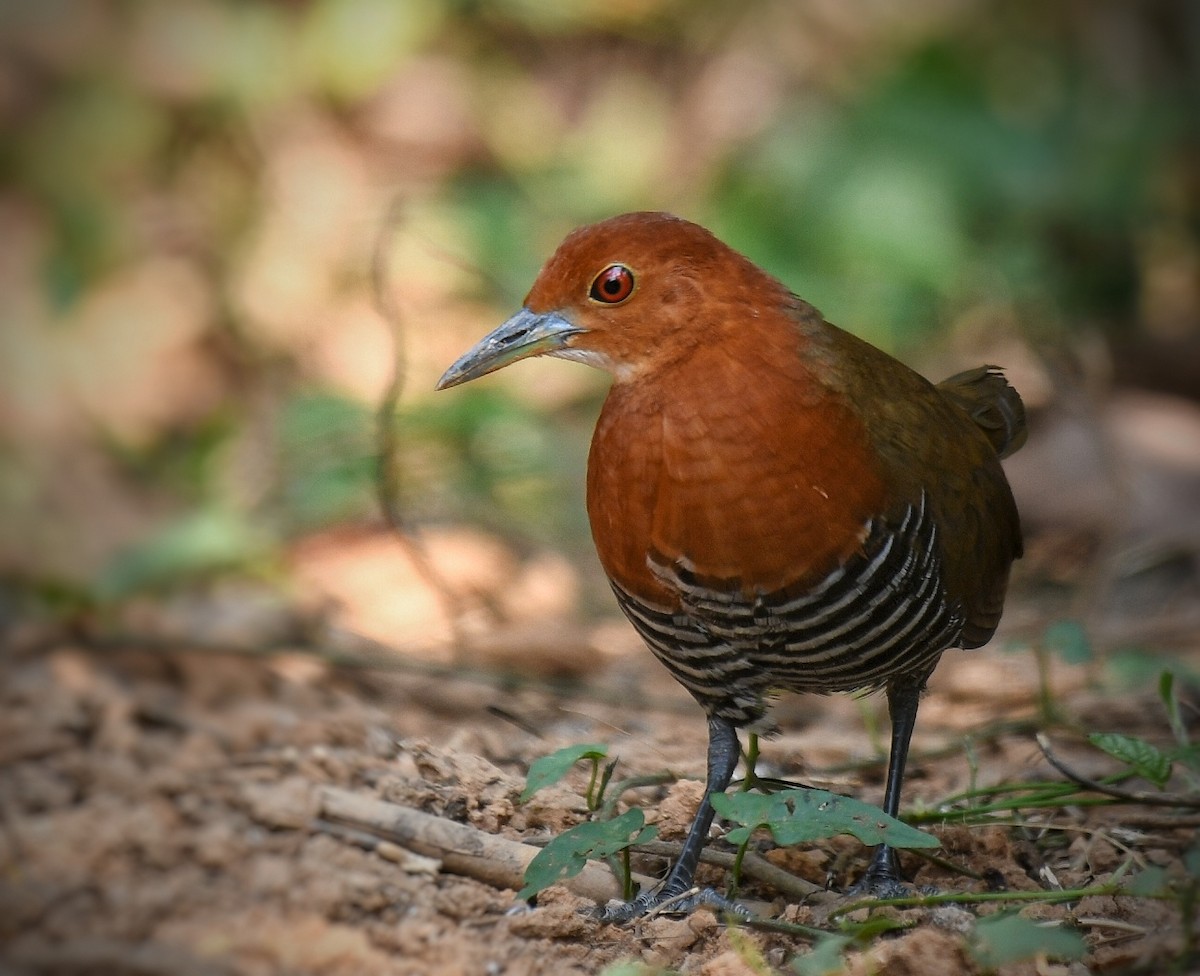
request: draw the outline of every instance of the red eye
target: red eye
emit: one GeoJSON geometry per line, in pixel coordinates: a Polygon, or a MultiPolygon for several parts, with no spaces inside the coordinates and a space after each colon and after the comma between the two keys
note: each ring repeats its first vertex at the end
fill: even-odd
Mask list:
{"type": "Polygon", "coordinates": [[[626,300],[633,292],[635,284],[633,273],[626,267],[618,263],[605,268],[594,280],[589,293],[591,299],[607,304],[618,304],[626,300]]]}

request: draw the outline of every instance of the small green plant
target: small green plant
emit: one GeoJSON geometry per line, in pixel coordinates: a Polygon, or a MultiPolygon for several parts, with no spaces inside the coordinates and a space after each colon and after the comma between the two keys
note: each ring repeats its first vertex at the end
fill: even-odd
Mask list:
{"type": "MultiPolygon", "coordinates": [[[[629,848],[657,837],[657,827],[646,827],[643,811],[634,808],[619,816],[613,816],[615,802],[603,810],[599,819],[576,825],[554,838],[532,859],[524,874],[525,885],[517,897],[528,899],[553,884],[580,874],[588,859],[609,860],[620,854],[622,863],[618,872],[625,897],[632,897],[632,874],[629,863],[629,848]]],[[[525,803],[539,790],[558,782],[578,763],[585,760],[590,764],[591,774],[585,796],[588,811],[593,814],[601,808],[606,790],[616,765],[616,759],[601,767],[601,761],[607,756],[608,748],[603,744],[587,743],[565,747],[535,761],[531,764],[520,802],[525,803]]]]}
{"type": "Polygon", "coordinates": [[[879,808],[851,798],[811,788],[783,790],[769,795],[741,792],[713,795],[713,805],[719,815],[741,825],[728,833],[727,839],[739,848],[733,868],[732,886],[735,890],[740,881],[740,869],[753,834],[759,827],[768,829],[777,843],[784,846],[831,837],[843,833],[849,834],[870,845],[886,843],[894,847],[917,848],[937,847],[940,843],[936,838],[887,815],[879,808]]]}
{"type": "Polygon", "coordinates": [[[1165,670],[1160,673],[1158,687],[1160,697],[1167,712],[1168,721],[1178,745],[1183,748],[1191,747],[1189,735],[1182,719],[1179,700],[1175,688],[1175,674],[1169,670],[1165,670]]]}
{"type": "Polygon", "coordinates": [[[1002,913],[979,919],[967,948],[974,959],[987,970],[993,970],[1000,966],[1044,956],[1065,961],[1077,960],[1083,956],[1087,947],[1082,937],[1073,930],[1056,925],[1039,923],[1012,913],[1002,913]]]}
{"type": "Polygon", "coordinates": [[[1159,676],[1158,690],[1175,743],[1174,748],[1162,749],[1139,737],[1110,732],[1094,733],[1087,736],[1090,743],[1126,765],[1128,776],[1136,775],[1148,781],[1162,791],[1177,771],[1182,773],[1191,792],[1200,791],[1200,743],[1193,743],[1182,719],[1179,700],[1175,688],[1174,674],[1166,669],[1159,676]]]}
{"type": "Polygon", "coordinates": [[[1179,699],[1175,689],[1175,677],[1172,671],[1164,669],[1159,678],[1159,694],[1167,713],[1167,719],[1176,742],[1176,747],[1171,754],[1172,760],[1180,762],[1184,776],[1192,790],[1200,790],[1200,743],[1193,743],[1182,718],[1179,699]]]}
{"type": "MultiPolygon", "coordinates": [[[[604,794],[615,766],[615,760],[600,768],[608,747],[591,743],[566,747],[532,762],[520,800],[524,803],[539,790],[560,780],[581,760],[592,764],[586,800],[589,813],[600,811],[600,817],[569,829],[551,840],[530,862],[519,897],[527,900],[550,885],[579,874],[588,859],[607,860],[621,855],[618,872],[626,898],[633,895],[628,849],[656,837],[657,829],[646,826],[643,812],[636,807],[619,816],[613,816],[615,801],[604,802],[604,794]]],[[[938,839],[886,815],[881,809],[854,799],[815,789],[788,789],[766,795],[741,791],[713,796],[713,804],[719,815],[740,825],[728,834],[729,841],[740,846],[733,870],[733,888],[738,884],[740,868],[754,830],[767,828],[778,843],[785,846],[847,833],[870,845],[887,843],[894,847],[913,848],[937,847],[938,839]]],[[[631,785],[662,781],[660,776],[626,781],[631,785]]]]}
{"type": "Polygon", "coordinates": [[[1173,773],[1173,762],[1171,756],[1144,740],[1137,737],[1114,733],[1093,733],[1088,735],[1088,742],[1125,764],[1135,773],[1161,789],[1166,785],[1173,773]]]}
{"type": "MultiPolygon", "coordinates": [[[[729,896],[736,897],[741,869],[755,832],[763,828],[783,847],[849,833],[865,844],[920,850],[938,846],[939,840],[910,823],[1004,824],[1019,829],[1046,822],[1041,812],[1117,803],[1200,809],[1200,744],[1191,741],[1171,671],[1159,675],[1158,690],[1174,742],[1166,746],[1117,732],[1094,732],[1086,739],[1122,765],[1099,781],[1081,777],[1052,753],[1047,736],[1037,736],[1047,758],[1067,779],[1011,782],[982,787],[976,782],[974,746],[970,745],[971,788],[935,804],[907,813],[908,824],[867,803],[817,789],[793,787],[755,776],[758,741],[752,736],[744,755],[748,774],[739,789],[711,797],[716,813],[734,825],[725,838],[738,847],[732,863],[729,896]],[[1132,791],[1120,785],[1140,777],[1159,791],[1132,791]],[[1180,793],[1163,792],[1171,781],[1185,785],[1180,793]]],[[[956,891],[939,894],[917,892],[892,898],[856,900],[828,911],[825,931],[766,917],[750,919],[743,924],[812,940],[812,950],[789,963],[797,976],[828,976],[843,970],[848,949],[869,945],[884,932],[909,927],[915,920],[872,911],[866,919],[849,920],[860,909],[994,905],[1000,913],[980,919],[964,948],[984,973],[1030,959],[1079,960],[1087,947],[1075,929],[1024,918],[1015,911],[1022,904],[1076,904],[1090,896],[1158,899],[1176,905],[1182,918],[1183,951],[1173,972],[1182,972],[1198,955],[1196,914],[1200,901],[1200,841],[1171,866],[1135,868],[1140,861],[1134,851],[1111,875],[1088,886],[1034,891],[956,891]]],[[[589,858],[608,860],[623,883],[625,898],[633,897],[629,851],[656,836],[638,807],[615,817],[618,802],[627,789],[674,780],[669,772],[610,783],[616,760],[603,764],[609,750],[603,745],[581,743],[533,762],[522,801],[566,775],[577,762],[591,763],[586,802],[593,819],[564,832],[535,857],[526,872],[522,899],[581,871],[589,858]]]]}
{"type": "Polygon", "coordinates": [[[670,772],[628,778],[614,785],[611,798],[606,796],[617,761],[613,760],[601,767],[601,761],[607,756],[608,748],[602,744],[589,743],[565,747],[532,763],[519,802],[525,803],[539,790],[559,781],[580,761],[590,762],[591,773],[585,797],[588,810],[596,819],[569,829],[551,841],[531,862],[525,871],[526,886],[519,895],[528,899],[555,882],[579,874],[588,858],[609,860],[622,884],[625,898],[633,897],[632,874],[629,861],[629,848],[657,837],[657,828],[645,826],[642,810],[635,808],[615,817],[618,800],[627,789],[670,782],[676,778],[670,772]],[[622,857],[619,865],[612,861],[618,854],[622,857]]]}
{"type": "Polygon", "coordinates": [[[608,764],[601,775],[599,762],[607,756],[607,745],[589,743],[564,747],[549,755],[535,760],[530,766],[525,788],[519,798],[521,803],[527,802],[537,791],[559,781],[580,761],[586,759],[591,763],[591,777],[586,794],[587,809],[593,813],[601,804],[605,787],[611,777],[615,762],[608,764]]]}
{"type": "Polygon", "coordinates": [[[607,859],[621,853],[624,859],[624,897],[632,897],[628,861],[628,848],[649,841],[657,835],[657,828],[645,825],[644,813],[639,808],[632,808],[625,813],[610,820],[588,821],[571,828],[556,837],[532,859],[525,872],[525,885],[517,895],[522,899],[529,899],[551,885],[580,874],[588,859],[607,859]]]}

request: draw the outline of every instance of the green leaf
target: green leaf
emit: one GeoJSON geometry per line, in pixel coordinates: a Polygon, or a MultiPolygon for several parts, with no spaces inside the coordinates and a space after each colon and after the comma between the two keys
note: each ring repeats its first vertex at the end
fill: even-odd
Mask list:
{"type": "Polygon", "coordinates": [[[885,844],[900,848],[935,848],[940,844],[936,838],[887,815],[879,808],[854,799],[815,789],[792,789],[769,795],[742,793],[713,795],[713,806],[722,817],[743,825],[729,833],[728,840],[736,845],[745,842],[758,826],[769,829],[777,843],[786,846],[847,833],[870,845],[885,844]]]}
{"type": "Polygon", "coordinates": [[[1140,872],[1123,888],[1129,895],[1144,897],[1158,897],[1170,892],[1170,881],[1166,870],[1159,866],[1151,866],[1140,872]]]}
{"type": "Polygon", "coordinates": [[[992,968],[1044,955],[1055,959],[1072,960],[1081,958],[1086,950],[1086,943],[1078,933],[1067,928],[1046,926],[1014,914],[1002,914],[979,919],[969,948],[972,955],[982,966],[992,968]]]}
{"type": "Polygon", "coordinates": [[[1169,758],[1173,761],[1181,762],[1191,770],[1200,771],[1200,743],[1196,743],[1172,750],[1169,754],[1169,758]]]}
{"type": "Polygon", "coordinates": [[[829,976],[842,972],[845,966],[843,952],[854,940],[851,936],[829,934],[818,938],[810,952],[794,959],[792,963],[793,970],[800,976],[829,976]]]}
{"type": "Polygon", "coordinates": [[[1156,747],[1139,738],[1116,733],[1093,733],[1087,737],[1091,743],[1113,757],[1127,764],[1138,774],[1161,789],[1170,778],[1172,765],[1170,757],[1156,747]]]}
{"type": "Polygon", "coordinates": [[[518,801],[524,803],[534,795],[537,791],[562,779],[578,761],[585,758],[597,761],[607,756],[607,746],[600,744],[579,744],[563,748],[549,755],[535,760],[530,767],[525,788],[518,801]]]}
{"type": "Polygon", "coordinates": [[[1179,701],[1174,689],[1174,672],[1165,669],[1161,674],[1159,680],[1159,695],[1166,709],[1170,726],[1178,744],[1182,747],[1187,747],[1190,741],[1186,726],[1180,713],[1179,701]]]}
{"type": "Polygon", "coordinates": [[[1047,648],[1059,655],[1064,662],[1071,664],[1082,664],[1090,662],[1093,658],[1093,652],[1086,632],[1081,622],[1070,620],[1063,620],[1050,625],[1044,633],[1044,640],[1047,648]]]}
{"type": "Polygon", "coordinates": [[[528,899],[558,881],[576,876],[583,868],[589,858],[604,859],[636,844],[644,843],[658,834],[654,826],[645,827],[643,810],[633,807],[621,816],[605,821],[586,822],[569,829],[554,839],[531,860],[524,874],[525,886],[518,894],[519,899],[528,899]]]}

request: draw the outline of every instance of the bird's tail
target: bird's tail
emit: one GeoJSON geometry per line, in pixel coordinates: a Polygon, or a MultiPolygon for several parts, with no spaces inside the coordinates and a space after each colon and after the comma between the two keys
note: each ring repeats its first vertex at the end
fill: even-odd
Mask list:
{"type": "Polygon", "coordinates": [[[947,399],[959,406],[986,435],[1001,459],[1014,453],[1025,443],[1027,432],[1025,409],[1019,394],[1007,381],[999,368],[994,366],[982,366],[953,375],[936,385],[947,399]]]}

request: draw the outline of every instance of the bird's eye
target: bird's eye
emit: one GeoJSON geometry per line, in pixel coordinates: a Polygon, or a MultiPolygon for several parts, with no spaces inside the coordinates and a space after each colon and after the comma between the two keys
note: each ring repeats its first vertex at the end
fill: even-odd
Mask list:
{"type": "Polygon", "coordinates": [[[628,299],[634,290],[635,282],[633,274],[625,265],[613,264],[602,271],[593,281],[589,294],[591,299],[606,304],[618,304],[628,299]]]}

